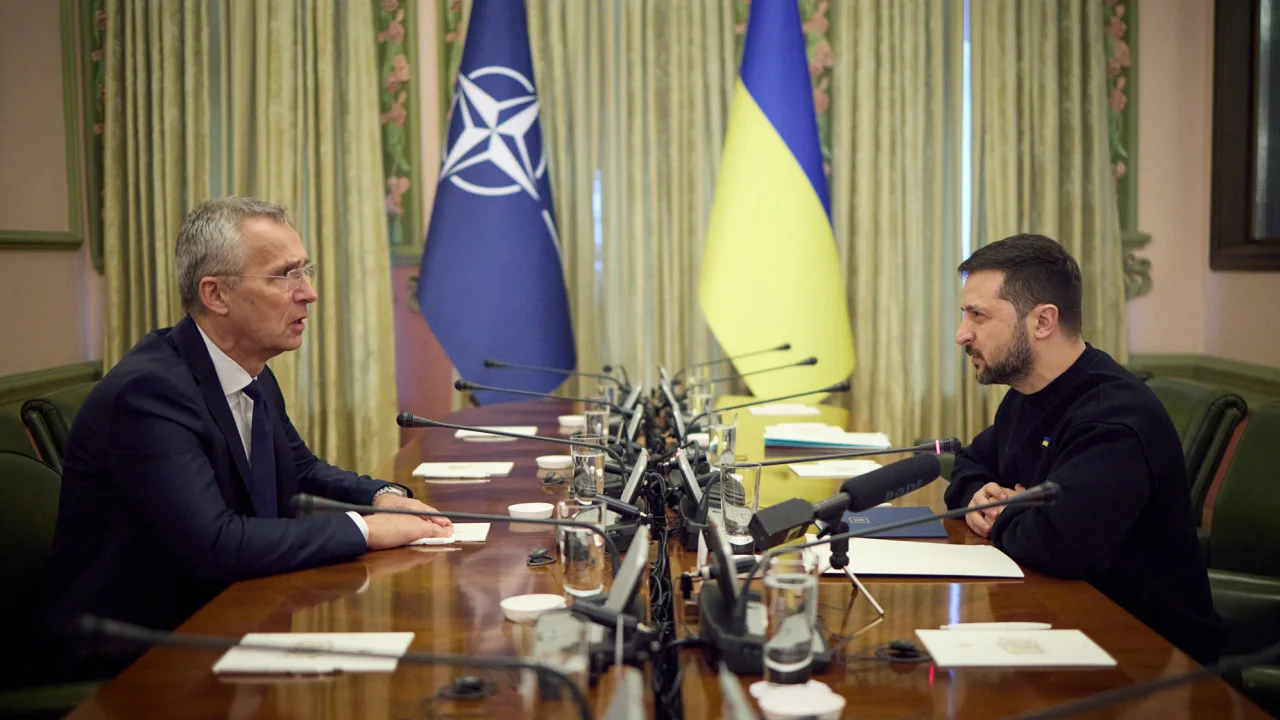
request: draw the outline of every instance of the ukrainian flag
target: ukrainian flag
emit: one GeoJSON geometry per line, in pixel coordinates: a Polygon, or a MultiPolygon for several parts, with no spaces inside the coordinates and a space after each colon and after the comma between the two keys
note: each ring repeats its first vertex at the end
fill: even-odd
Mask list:
{"type": "Polygon", "coordinates": [[[708,324],[727,356],[786,342],[793,344],[788,357],[773,353],[739,364],[740,373],[816,355],[818,365],[756,375],[746,381],[756,397],[779,396],[816,388],[848,378],[855,364],[845,289],[831,226],[829,194],[823,168],[802,29],[797,0],[755,0],[751,7],[739,80],[735,89],[701,271],[699,300],[708,324]]]}

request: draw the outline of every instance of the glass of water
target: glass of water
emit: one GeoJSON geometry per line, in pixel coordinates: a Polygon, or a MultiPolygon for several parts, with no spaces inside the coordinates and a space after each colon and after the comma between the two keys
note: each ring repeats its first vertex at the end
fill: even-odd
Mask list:
{"type": "Polygon", "coordinates": [[[772,558],[764,576],[764,600],[767,622],[764,649],[764,680],[776,684],[803,684],[810,678],[815,632],[817,593],[817,579],[814,573],[806,568],[800,554],[788,554],[772,558]]]}
{"type": "Polygon", "coordinates": [[[685,396],[686,415],[691,418],[696,418],[712,408],[712,396],[709,383],[700,383],[691,381],[687,388],[685,396]]]}
{"type": "Polygon", "coordinates": [[[750,463],[724,462],[719,467],[721,505],[725,532],[734,552],[751,553],[754,542],[749,530],[749,524],[758,509],[761,473],[762,469],[758,463],[750,463]]]}
{"type": "MultiPolygon", "coordinates": [[[[582,496],[593,497],[603,495],[606,453],[601,449],[575,445],[570,448],[573,467],[573,475],[569,491],[571,496],[581,498],[582,496]]],[[[599,434],[582,434],[571,437],[573,441],[599,446],[604,445],[604,436],[599,434]]]]}
{"type": "MultiPolygon", "coordinates": [[[[564,592],[568,598],[586,597],[600,594],[604,590],[606,557],[603,536],[585,528],[562,527],[558,529],[559,549],[562,563],[564,592]]],[[[599,528],[603,528],[605,506],[597,497],[586,498],[559,502],[559,515],[562,519],[588,523],[599,528]]]]}
{"type": "Polygon", "coordinates": [[[610,424],[610,408],[601,398],[593,398],[592,401],[586,403],[584,413],[586,434],[599,436],[603,438],[609,436],[610,424]]]}
{"type": "Polygon", "coordinates": [[[707,462],[713,468],[717,468],[724,463],[733,463],[736,456],[736,414],[715,412],[708,415],[708,439],[707,462]]]}

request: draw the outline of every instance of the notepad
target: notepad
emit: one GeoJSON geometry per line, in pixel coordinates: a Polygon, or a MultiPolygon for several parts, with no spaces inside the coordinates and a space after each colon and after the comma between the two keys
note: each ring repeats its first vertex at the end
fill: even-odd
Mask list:
{"type": "MultiPolygon", "coordinates": [[[[904,507],[875,507],[858,513],[846,512],[842,518],[849,526],[850,530],[861,531],[895,522],[926,517],[933,513],[929,507],[914,506],[904,507]]],[[[930,521],[877,533],[865,537],[872,538],[935,538],[946,539],[948,535],[941,520],[935,519],[930,521]]]]}
{"type": "MultiPolygon", "coordinates": [[[[486,442],[491,441],[512,441],[516,438],[486,433],[479,430],[457,430],[454,437],[462,440],[486,442]]],[[[484,426],[484,428],[504,432],[525,435],[537,435],[537,426],[484,426]]]]}
{"type": "MultiPolygon", "coordinates": [[[[927,576],[1005,578],[1021,578],[1025,575],[1015,561],[993,546],[985,545],[968,545],[860,538],[850,539],[849,554],[849,567],[856,575],[881,576],[927,576]]],[[[817,561],[825,574],[840,574],[844,572],[830,569],[830,545],[821,545],[804,551],[808,560],[817,561]]],[[[816,540],[816,536],[809,535],[808,541],[816,540]]]]}
{"type": "Polygon", "coordinates": [[[223,654],[212,668],[215,674],[233,673],[250,674],[298,673],[317,674],[337,672],[374,672],[389,673],[395,670],[400,656],[406,652],[414,636],[413,632],[365,633],[249,633],[242,638],[241,643],[287,648],[302,648],[309,652],[264,650],[235,647],[223,654]],[[332,655],[326,651],[340,651],[356,653],[373,653],[395,657],[361,657],[357,655],[332,655]]]}
{"type": "Polygon", "coordinates": [[[452,536],[445,538],[422,538],[408,544],[410,545],[440,545],[456,543],[477,543],[486,541],[491,523],[483,523],[454,523],[452,536]]]}
{"type": "Polygon", "coordinates": [[[891,447],[890,439],[883,433],[859,433],[847,432],[837,426],[818,423],[783,423],[765,427],[764,439],[766,447],[800,447],[823,448],[874,449],[887,449],[891,447]]]}
{"type": "Polygon", "coordinates": [[[806,478],[851,478],[882,467],[877,461],[862,459],[845,459],[793,464],[787,466],[799,477],[806,478]]]}
{"type": "Polygon", "coordinates": [[[1077,668],[1116,667],[1116,660],[1080,630],[982,631],[957,632],[946,630],[919,629],[915,632],[939,668],[1052,668],[1056,669],[1077,668]]]}
{"type": "Polygon", "coordinates": [[[819,415],[820,411],[816,406],[799,403],[775,403],[748,408],[751,415],[763,416],[814,415],[819,415]]]}
{"type": "Polygon", "coordinates": [[[411,474],[416,477],[429,478],[482,478],[494,476],[507,476],[513,468],[514,462],[436,462],[432,463],[421,463],[411,474]]]}

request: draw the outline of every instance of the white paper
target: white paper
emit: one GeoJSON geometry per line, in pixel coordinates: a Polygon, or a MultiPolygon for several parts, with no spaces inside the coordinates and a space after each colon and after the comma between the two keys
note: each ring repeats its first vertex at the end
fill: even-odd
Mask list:
{"type": "Polygon", "coordinates": [[[878,432],[868,433],[846,432],[838,426],[815,423],[783,423],[766,427],[764,434],[766,445],[808,447],[827,447],[861,449],[886,449],[892,446],[887,434],[878,432]]]}
{"type": "Polygon", "coordinates": [[[816,406],[799,403],[775,403],[748,408],[751,415],[763,416],[812,415],[819,415],[820,411],[816,406]]]}
{"type": "MultiPolygon", "coordinates": [[[[455,438],[471,441],[513,441],[517,439],[509,437],[490,434],[476,430],[456,430],[455,438]]],[[[484,426],[485,428],[504,432],[526,435],[537,435],[537,426],[484,426]]]]}
{"type": "MultiPolygon", "coordinates": [[[[854,538],[849,541],[849,567],[858,576],[931,576],[1009,578],[1022,578],[1025,574],[1014,561],[993,545],[959,545],[936,542],[924,542],[867,538],[854,538]]],[[[830,545],[821,545],[804,551],[807,557],[817,560],[824,573],[841,575],[843,571],[830,570],[830,545]]],[[[808,535],[808,541],[816,541],[816,536],[808,535]]]]}
{"type": "Polygon", "coordinates": [[[410,545],[440,545],[456,543],[469,543],[484,542],[487,538],[491,523],[454,523],[452,536],[445,538],[422,538],[408,544],[410,545]]]}
{"type": "Polygon", "coordinates": [[[249,633],[242,638],[242,643],[289,648],[307,648],[313,652],[295,652],[251,649],[236,647],[227,651],[213,666],[213,673],[276,673],[393,672],[400,656],[405,653],[414,636],[412,632],[364,633],[249,633]],[[379,658],[326,654],[325,650],[371,653],[396,656],[392,658],[379,658]]]}
{"type": "Polygon", "coordinates": [[[436,462],[432,463],[421,463],[411,474],[416,477],[431,478],[476,478],[496,476],[507,476],[513,468],[514,462],[436,462]]]}
{"type": "Polygon", "coordinates": [[[962,632],[943,630],[917,629],[916,633],[939,668],[986,667],[1049,668],[1116,667],[1116,660],[1080,630],[1057,630],[962,632]]]}
{"type": "Polygon", "coordinates": [[[804,478],[843,478],[854,477],[882,467],[877,461],[862,459],[845,459],[796,464],[792,464],[788,466],[797,476],[804,478]]]}

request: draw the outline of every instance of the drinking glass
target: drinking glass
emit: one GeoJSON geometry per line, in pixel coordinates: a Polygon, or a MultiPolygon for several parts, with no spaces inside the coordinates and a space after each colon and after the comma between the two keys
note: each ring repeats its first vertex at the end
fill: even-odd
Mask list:
{"type": "MultiPolygon", "coordinates": [[[[600,534],[583,528],[563,527],[558,529],[559,547],[563,569],[563,587],[567,598],[589,597],[600,593],[604,590],[606,557],[603,538],[600,534]]],[[[573,500],[567,500],[559,502],[559,515],[562,519],[583,522],[602,528],[605,506],[598,498],[580,498],[573,500]]]]}
{"type": "MultiPolygon", "coordinates": [[[[573,465],[573,476],[569,491],[571,496],[580,498],[584,496],[593,497],[603,495],[606,453],[601,449],[573,445],[571,449],[571,457],[573,465]]],[[[596,434],[583,434],[572,436],[573,441],[600,446],[604,445],[604,436],[596,434]]]]}
{"type": "Polygon", "coordinates": [[[757,463],[748,463],[724,462],[719,467],[721,504],[725,533],[734,552],[750,553],[754,542],[749,530],[749,524],[758,509],[762,467],[757,463]]]}
{"type": "Polygon", "coordinates": [[[707,462],[713,468],[718,468],[721,464],[734,462],[736,449],[736,414],[715,412],[708,415],[708,439],[707,462]]]}
{"type": "Polygon", "coordinates": [[[813,572],[807,569],[800,554],[788,554],[772,558],[764,578],[764,600],[767,622],[764,649],[764,680],[776,684],[802,684],[808,681],[811,673],[816,615],[817,579],[813,572]]]}
{"type": "Polygon", "coordinates": [[[609,436],[610,424],[610,407],[601,399],[593,397],[592,401],[586,403],[584,413],[586,434],[599,436],[603,438],[609,436]]]}

